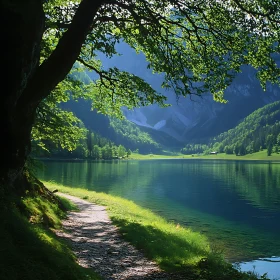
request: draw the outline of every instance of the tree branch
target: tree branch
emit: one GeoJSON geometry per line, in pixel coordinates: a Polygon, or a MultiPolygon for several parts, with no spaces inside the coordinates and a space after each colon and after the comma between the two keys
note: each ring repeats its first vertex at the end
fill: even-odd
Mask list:
{"type": "Polygon", "coordinates": [[[105,2],[104,0],[83,0],[79,6],[71,24],[60,40],[56,48],[47,60],[42,63],[28,84],[18,102],[19,109],[20,108],[26,109],[26,106],[31,109],[36,107],[42,99],[48,96],[58,83],[63,80],[71,69],[79,54],[89,32],[94,18],[96,15],[99,9],[105,2]]]}
{"type": "Polygon", "coordinates": [[[77,60],[78,61],[88,68],[94,71],[99,75],[101,83],[105,86],[106,86],[104,80],[106,80],[111,84],[109,85],[114,85],[114,82],[120,81],[117,79],[113,78],[108,75],[106,71],[99,70],[95,67],[84,61],[82,58],[78,57],[77,60]]]}

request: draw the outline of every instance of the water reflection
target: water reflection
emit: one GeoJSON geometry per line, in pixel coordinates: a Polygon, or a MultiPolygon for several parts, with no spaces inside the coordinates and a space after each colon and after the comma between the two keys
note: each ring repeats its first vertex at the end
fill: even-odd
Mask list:
{"type": "Polygon", "coordinates": [[[132,161],[72,162],[45,162],[46,168],[38,171],[38,176],[43,180],[53,180],[62,184],[74,187],[80,187],[121,196],[134,201],[138,204],[151,209],[170,220],[178,222],[206,234],[217,248],[223,248],[226,257],[230,260],[243,260],[261,257],[269,257],[273,255],[280,255],[280,241],[278,237],[280,230],[280,165],[276,163],[234,161],[184,160],[168,160],[132,161]]]}

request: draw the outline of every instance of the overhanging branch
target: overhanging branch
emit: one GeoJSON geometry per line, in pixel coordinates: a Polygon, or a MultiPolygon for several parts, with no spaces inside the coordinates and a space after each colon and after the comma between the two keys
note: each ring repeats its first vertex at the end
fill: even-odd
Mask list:
{"type": "Polygon", "coordinates": [[[43,62],[29,82],[18,102],[18,107],[23,109],[27,106],[30,108],[35,107],[39,104],[41,100],[48,96],[58,83],[64,79],[71,69],[79,54],[89,32],[93,21],[99,9],[106,2],[103,0],[83,0],[79,6],[71,24],[60,40],[56,48],[47,60],[43,62]]]}

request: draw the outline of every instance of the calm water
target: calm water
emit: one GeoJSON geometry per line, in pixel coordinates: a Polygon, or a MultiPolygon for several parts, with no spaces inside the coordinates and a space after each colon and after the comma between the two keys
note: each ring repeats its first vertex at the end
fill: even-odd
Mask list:
{"type": "Polygon", "coordinates": [[[215,250],[223,251],[229,261],[243,261],[261,258],[268,258],[274,256],[280,256],[280,163],[273,163],[249,161],[235,161],[195,160],[177,159],[175,160],[120,161],[106,162],[55,162],[51,161],[45,162],[45,169],[37,171],[39,178],[46,181],[50,180],[73,187],[79,187],[120,196],[134,201],[140,205],[148,208],[171,220],[190,227],[207,235],[211,241],[215,250]]]}

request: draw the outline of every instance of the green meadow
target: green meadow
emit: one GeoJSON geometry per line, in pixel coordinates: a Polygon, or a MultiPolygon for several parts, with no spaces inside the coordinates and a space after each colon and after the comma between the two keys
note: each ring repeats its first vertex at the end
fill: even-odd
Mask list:
{"type": "Polygon", "coordinates": [[[267,150],[263,150],[258,152],[241,156],[237,156],[234,154],[228,154],[222,153],[205,155],[201,154],[185,155],[180,153],[172,155],[168,155],[150,154],[144,155],[140,154],[132,153],[129,158],[132,159],[142,160],[153,159],[212,159],[233,160],[257,160],[276,161],[280,161],[280,154],[274,153],[269,156],[267,154],[267,150]]]}

